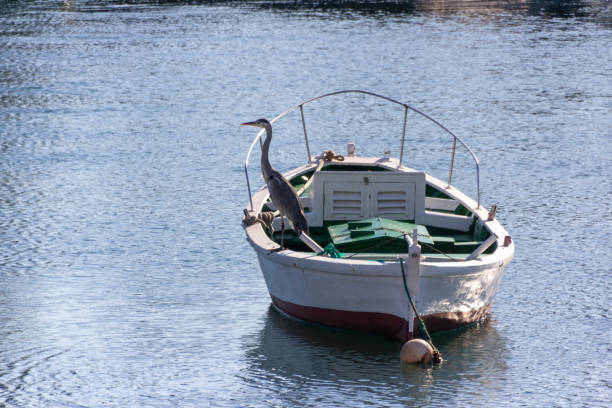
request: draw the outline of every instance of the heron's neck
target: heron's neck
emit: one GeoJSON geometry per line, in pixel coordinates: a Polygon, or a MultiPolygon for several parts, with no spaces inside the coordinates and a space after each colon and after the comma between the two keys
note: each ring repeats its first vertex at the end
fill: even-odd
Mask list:
{"type": "Polygon", "coordinates": [[[261,164],[261,168],[264,179],[267,183],[272,171],[272,167],[269,160],[269,147],[271,142],[272,136],[272,130],[271,125],[265,125],[266,134],[266,138],[264,142],[262,147],[261,164]]]}

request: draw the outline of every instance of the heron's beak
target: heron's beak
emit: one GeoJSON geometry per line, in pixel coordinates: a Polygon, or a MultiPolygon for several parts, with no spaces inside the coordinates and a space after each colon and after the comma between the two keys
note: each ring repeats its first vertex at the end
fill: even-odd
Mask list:
{"type": "Polygon", "coordinates": [[[257,126],[256,122],[244,122],[246,123],[241,123],[241,126],[257,126]]]}

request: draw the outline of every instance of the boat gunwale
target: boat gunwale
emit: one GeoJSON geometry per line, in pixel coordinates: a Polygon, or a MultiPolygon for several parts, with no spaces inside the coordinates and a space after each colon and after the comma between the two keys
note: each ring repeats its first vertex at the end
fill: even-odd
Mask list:
{"type": "MultiPolygon", "coordinates": [[[[255,250],[258,256],[264,256],[276,263],[296,268],[313,270],[321,273],[368,276],[377,277],[397,277],[399,272],[397,268],[399,261],[389,261],[381,262],[373,260],[337,258],[332,258],[311,253],[289,250],[271,252],[277,245],[268,239],[272,246],[263,246],[258,241],[267,236],[260,225],[253,225],[246,228],[248,236],[247,240],[255,250]],[[388,268],[388,275],[382,272],[388,268]]],[[[448,262],[432,261],[426,258],[421,263],[420,277],[433,278],[467,277],[484,273],[492,267],[501,267],[508,263],[513,255],[514,249],[513,245],[501,248],[481,259],[457,262],[448,262]]],[[[398,254],[398,258],[405,256],[398,254]]]]}

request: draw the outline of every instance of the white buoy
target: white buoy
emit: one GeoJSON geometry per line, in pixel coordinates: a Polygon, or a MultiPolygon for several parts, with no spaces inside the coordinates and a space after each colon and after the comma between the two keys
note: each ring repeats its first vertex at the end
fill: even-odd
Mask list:
{"type": "Polygon", "coordinates": [[[420,339],[413,339],[406,342],[402,347],[400,355],[401,361],[404,363],[430,363],[433,358],[433,349],[429,343],[424,340],[420,339]]]}

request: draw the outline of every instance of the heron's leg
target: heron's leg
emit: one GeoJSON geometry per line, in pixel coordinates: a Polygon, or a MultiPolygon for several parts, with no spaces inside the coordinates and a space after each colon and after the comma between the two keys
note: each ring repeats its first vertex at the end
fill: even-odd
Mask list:
{"type": "Polygon", "coordinates": [[[281,216],[281,241],[280,246],[281,247],[270,250],[269,253],[271,253],[281,251],[285,249],[284,246],[284,217],[281,216]]]}
{"type": "Polygon", "coordinates": [[[284,216],[281,215],[281,249],[284,249],[284,216]]]}

